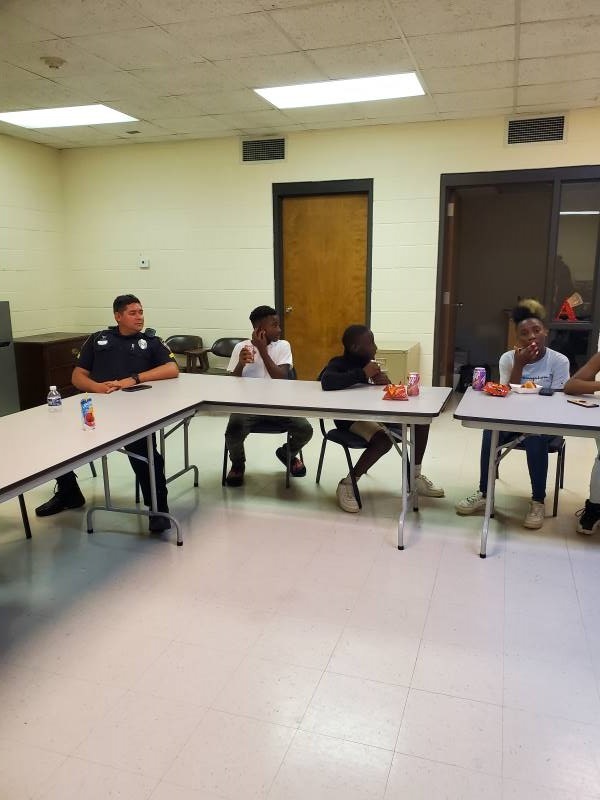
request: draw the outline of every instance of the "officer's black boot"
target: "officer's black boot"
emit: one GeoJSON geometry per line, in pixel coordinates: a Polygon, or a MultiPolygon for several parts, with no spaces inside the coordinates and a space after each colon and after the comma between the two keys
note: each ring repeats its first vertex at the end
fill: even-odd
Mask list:
{"type": "Polygon", "coordinates": [[[50,516],[62,512],[63,510],[79,508],[85,505],[85,499],[78,485],[74,471],[58,477],[54,495],[45,503],[36,508],[35,512],[38,517],[50,516]]]}

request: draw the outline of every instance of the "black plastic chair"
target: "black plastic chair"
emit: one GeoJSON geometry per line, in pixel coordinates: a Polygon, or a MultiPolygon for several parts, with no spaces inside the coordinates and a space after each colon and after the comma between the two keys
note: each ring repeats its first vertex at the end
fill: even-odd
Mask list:
{"type": "Polygon", "coordinates": [[[166,338],[165,342],[174,354],[186,357],[185,367],[179,360],[178,365],[181,370],[187,372],[204,371],[203,366],[204,362],[208,366],[205,354],[203,359],[203,341],[200,336],[192,335],[173,335],[166,338]],[[198,352],[191,352],[189,351],[200,351],[198,352]]]}
{"type": "Polygon", "coordinates": [[[210,353],[218,357],[225,358],[230,358],[236,345],[246,340],[244,338],[234,337],[224,337],[216,340],[210,348],[202,348],[200,357],[205,359],[206,367],[205,371],[211,374],[227,374],[227,370],[216,367],[209,367],[208,354],[210,353]]]}
{"type": "MultiPolygon", "coordinates": [[[[556,436],[548,443],[548,454],[556,453],[557,457],[553,504],[553,517],[557,517],[560,489],[564,488],[564,479],[566,448],[566,440],[561,436],[556,436]]],[[[510,441],[500,447],[496,460],[496,477],[499,478],[499,467],[500,461],[508,455],[513,450],[525,450],[523,442],[524,436],[518,444],[511,446],[510,441]]]]}
{"type": "MultiPolygon", "coordinates": [[[[276,421],[270,421],[269,417],[265,415],[262,421],[255,426],[250,434],[278,434],[287,433],[286,446],[287,452],[286,475],[286,489],[290,486],[291,455],[290,450],[290,435],[287,430],[287,426],[281,424],[276,421]]],[[[222,486],[226,486],[226,479],[228,460],[228,453],[226,443],[224,449],[222,477],[222,486]]],[[[292,380],[296,380],[296,370],[292,367],[289,371],[288,379],[292,380]]],[[[299,456],[303,462],[303,455],[301,450],[299,456]]]]}
{"type": "MultiPolygon", "coordinates": [[[[362,507],[362,503],[358,486],[354,473],[354,466],[350,452],[351,449],[359,449],[364,450],[368,446],[368,442],[360,436],[351,432],[350,430],[334,427],[328,430],[325,427],[324,420],[319,418],[319,424],[323,438],[316,477],[316,482],[318,485],[321,476],[326,447],[328,442],[332,442],[339,445],[343,448],[347,462],[354,495],[360,509],[362,507]]],[[[401,444],[401,439],[399,431],[391,427],[394,439],[397,445],[401,444]]]]}

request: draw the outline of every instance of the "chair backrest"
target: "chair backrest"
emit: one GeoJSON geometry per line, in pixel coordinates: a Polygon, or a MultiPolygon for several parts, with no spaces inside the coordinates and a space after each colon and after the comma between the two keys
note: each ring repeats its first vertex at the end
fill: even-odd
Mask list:
{"type": "Polygon", "coordinates": [[[221,357],[230,358],[236,345],[244,340],[243,338],[225,337],[216,340],[211,347],[211,352],[215,355],[221,357]]]}
{"type": "Polygon", "coordinates": [[[194,335],[175,335],[168,337],[164,342],[169,346],[173,353],[179,354],[183,354],[188,350],[199,348],[203,347],[203,342],[201,337],[194,335]]]}

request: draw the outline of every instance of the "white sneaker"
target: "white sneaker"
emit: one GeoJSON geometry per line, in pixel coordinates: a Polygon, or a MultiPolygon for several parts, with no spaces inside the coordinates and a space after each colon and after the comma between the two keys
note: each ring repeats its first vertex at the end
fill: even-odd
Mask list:
{"type": "Polygon", "coordinates": [[[545,507],[543,502],[531,501],[529,509],[523,523],[523,527],[530,529],[537,529],[541,528],[544,522],[545,514],[545,507]]]}
{"type": "Polygon", "coordinates": [[[480,491],[476,491],[471,495],[460,501],[455,507],[456,513],[460,515],[471,515],[485,510],[486,503],[486,499],[480,491]]]}
{"type": "Polygon", "coordinates": [[[354,495],[352,484],[350,481],[346,481],[346,479],[342,479],[339,483],[336,492],[337,501],[341,509],[350,513],[358,513],[360,509],[357,501],[354,495]]]}
{"type": "Polygon", "coordinates": [[[428,477],[422,474],[416,477],[415,483],[418,495],[422,496],[439,498],[445,496],[444,488],[436,487],[428,477]]]}

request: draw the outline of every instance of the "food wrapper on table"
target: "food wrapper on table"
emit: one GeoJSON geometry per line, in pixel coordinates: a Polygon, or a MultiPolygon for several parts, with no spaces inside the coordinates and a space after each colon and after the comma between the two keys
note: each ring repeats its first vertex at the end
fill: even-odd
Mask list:
{"type": "Polygon", "coordinates": [[[486,394],[497,397],[505,397],[511,390],[509,385],[491,382],[488,382],[484,385],[483,390],[486,394]]]}
{"type": "Polygon", "coordinates": [[[383,400],[408,400],[408,396],[407,387],[403,384],[387,384],[384,389],[383,400]]]}

